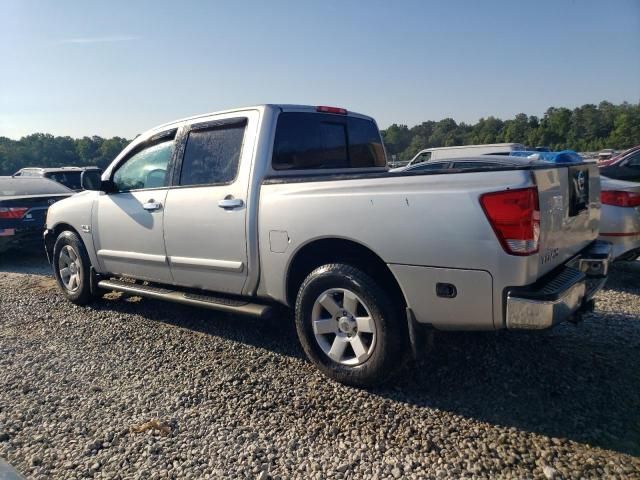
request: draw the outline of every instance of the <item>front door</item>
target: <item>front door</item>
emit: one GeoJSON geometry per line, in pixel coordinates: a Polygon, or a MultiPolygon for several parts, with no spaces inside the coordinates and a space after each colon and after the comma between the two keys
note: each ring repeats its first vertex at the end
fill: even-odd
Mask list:
{"type": "Polygon", "coordinates": [[[168,136],[135,149],[132,154],[117,166],[111,178],[115,187],[115,192],[99,195],[93,210],[93,236],[102,271],[148,280],[166,283],[171,283],[172,279],[166,256],[163,237],[163,220],[170,176],[169,171],[174,149],[175,130],[168,136]]]}
{"type": "Polygon", "coordinates": [[[178,168],[176,185],[168,192],[164,220],[166,250],[174,282],[179,285],[235,294],[241,293],[247,277],[247,208],[246,201],[258,119],[256,110],[214,117],[188,126],[185,132],[182,158],[178,168]]]}

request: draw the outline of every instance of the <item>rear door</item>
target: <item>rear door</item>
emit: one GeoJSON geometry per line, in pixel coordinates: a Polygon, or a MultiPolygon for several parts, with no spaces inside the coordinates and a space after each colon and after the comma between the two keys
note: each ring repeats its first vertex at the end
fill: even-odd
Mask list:
{"type": "Polygon", "coordinates": [[[116,192],[100,195],[94,205],[92,216],[92,227],[94,242],[102,271],[170,284],[172,280],[166,256],[163,234],[163,219],[166,199],[171,176],[171,167],[175,151],[175,139],[177,128],[166,132],[162,132],[137,148],[118,165],[111,176],[116,192]]]}
{"type": "Polygon", "coordinates": [[[237,294],[241,293],[247,277],[247,236],[246,232],[247,210],[246,203],[259,118],[257,110],[238,113],[221,115],[188,125],[181,139],[181,152],[173,188],[168,192],[164,221],[164,230],[167,255],[174,281],[178,285],[237,294]]]}

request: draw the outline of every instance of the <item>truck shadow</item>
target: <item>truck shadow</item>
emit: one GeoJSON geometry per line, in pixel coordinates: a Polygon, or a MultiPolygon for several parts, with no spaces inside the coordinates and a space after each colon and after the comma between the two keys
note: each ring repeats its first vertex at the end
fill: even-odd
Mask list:
{"type": "Polygon", "coordinates": [[[503,332],[493,333],[437,333],[432,347],[418,365],[393,387],[379,390],[375,394],[397,401],[417,406],[441,409],[478,421],[593,445],[640,457],[640,357],[637,350],[640,345],[640,318],[631,315],[596,313],[579,326],[561,325],[551,331],[532,333],[503,332]]]}
{"type": "Polygon", "coordinates": [[[6,252],[0,253],[0,272],[45,275],[51,275],[51,267],[48,263],[44,250],[40,248],[33,248],[31,249],[24,249],[20,251],[12,250],[6,252]]]}
{"type": "Polygon", "coordinates": [[[638,288],[640,285],[640,260],[626,262],[626,261],[614,263],[612,267],[612,273],[609,277],[605,286],[605,290],[613,290],[621,292],[631,293],[637,296],[638,288]]]}
{"type": "MultiPolygon", "coordinates": [[[[417,367],[405,369],[399,379],[386,387],[371,390],[369,394],[422,409],[439,409],[473,420],[548,436],[567,439],[633,455],[640,456],[640,321],[637,315],[613,311],[597,311],[578,326],[561,325],[552,330],[532,333],[506,332],[468,333],[435,332],[432,343],[417,367]]],[[[130,314],[269,350],[277,354],[304,360],[291,319],[284,315],[267,322],[185,306],[109,293],[103,301],[95,303],[92,308],[130,314]]],[[[640,262],[623,262],[615,265],[606,288],[612,294],[637,295],[640,272],[640,262]]],[[[5,272],[50,275],[50,268],[40,251],[28,254],[0,256],[0,273],[5,272]]],[[[306,364],[310,375],[317,375],[312,365],[306,364]]],[[[346,396],[351,394],[349,387],[340,387],[346,396]]]]}
{"type": "MultiPolygon", "coordinates": [[[[442,410],[477,421],[588,444],[640,457],[640,317],[618,313],[596,312],[578,326],[566,324],[549,331],[527,333],[509,332],[463,333],[435,332],[433,343],[417,366],[405,369],[398,380],[388,386],[371,390],[370,394],[415,407],[442,410]]],[[[277,354],[304,359],[291,319],[280,318],[266,322],[189,307],[133,297],[133,299],[115,298],[96,304],[96,308],[140,315],[153,320],[269,350],[277,354]]],[[[349,387],[341,387],[349,396],[349,387]]]]}

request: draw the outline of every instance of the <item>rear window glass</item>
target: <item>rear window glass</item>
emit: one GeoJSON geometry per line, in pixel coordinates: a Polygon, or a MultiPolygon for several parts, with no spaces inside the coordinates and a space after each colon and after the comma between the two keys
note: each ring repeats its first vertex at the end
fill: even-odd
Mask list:
{"type": "Polygon", "coordinates": [[[59,194],[72,193],[70,190],[61,184],[42,177],[24,177],[20,176],[15,178],[9,177],[0,177],[0,196],[36,195],[53,194],[59,194]]]}
{"type": "Polygon", "coordinates": [[[373,121],[352,117],[318,113],[286,112],[279,115],[274,145],[273,168],[279,170],[330,169],[386,167],[386,160],[378,129],[373,121]]]}

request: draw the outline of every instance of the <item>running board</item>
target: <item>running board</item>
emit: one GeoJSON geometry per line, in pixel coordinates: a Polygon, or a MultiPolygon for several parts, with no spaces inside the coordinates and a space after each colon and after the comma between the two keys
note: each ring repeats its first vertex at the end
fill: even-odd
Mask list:
{"type": "Polygon", "coordinates": [[[144,297],[163,300],[237,314],[247,315],[264,319],[270,316],[273,310],[272,306],[253,303],[240,299],[229,297],[211,295],[206,293],[196,293],[174,290],[164,287],[149,285],[144,285],[113,279],[107,280],[100,280],[97,285],[103,289],[123,292],[144,297]]]}

